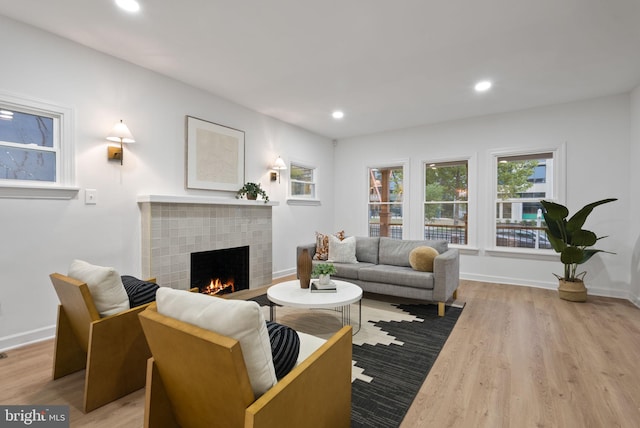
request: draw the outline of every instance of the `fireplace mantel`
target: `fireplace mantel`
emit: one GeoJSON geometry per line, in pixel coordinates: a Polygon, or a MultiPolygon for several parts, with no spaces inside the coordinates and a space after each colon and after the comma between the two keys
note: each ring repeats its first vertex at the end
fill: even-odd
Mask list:
{"type": "Polygon", "coordinates": [[[263,200],[251,200],[231,198],[214,197],[183,195],[140,195],[136,198],[138,203],[162,203],[185,204],[221,205],[258,206],[270,207],[279,205],[279,202],[275,201],[269,201],[265,203],[263,200]]]}

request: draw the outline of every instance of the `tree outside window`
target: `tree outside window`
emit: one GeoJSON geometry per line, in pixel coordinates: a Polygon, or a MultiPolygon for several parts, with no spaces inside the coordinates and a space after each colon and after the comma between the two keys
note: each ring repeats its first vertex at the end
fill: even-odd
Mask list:
{"type": "Polygon", "coordinates": [[[425,164],[424,213],[424,239],[444,239],[451,243],[467,245],[468,241],[468,161],[460,161],[444,162],[425,164]]]}
{"type": "Polygon", "coordinates": [[[369,168],[368,172],[369,190],[368,200],[369,202],[369,217],[368,221],[369,229],[369,236],[373,236],[390,237],[396,239],[402,239],[403,227],[403,166],[387,167],[369,168]]]}

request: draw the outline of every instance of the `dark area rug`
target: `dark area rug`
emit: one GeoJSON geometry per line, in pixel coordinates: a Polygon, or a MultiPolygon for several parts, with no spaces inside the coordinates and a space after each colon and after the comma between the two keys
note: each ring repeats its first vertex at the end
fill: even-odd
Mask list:
{"type": "Polygon", "coordinates": [[[447,339],[463,309],[449,306],[444,317],[438,317],[436,305],[395,305],[399,308],[423,320],[423,322],[394,322],[374,322],[376,326],[396,337],[402,344],[353,345],[353,358],[373,380],[369,383],[356,379],[352,384],[352,427],[396,427],[400,424],[447,339]]]}
{"type": "MultiPolygon", "coordinates": [[[[394,321],[394,315],[389,315],[390,320],[369,320],[363,315],[363,330],[354,337],[353,356],[357,368],[363,369],[364,376],[359,376],[352,381],[352,427],[398,427],[402,421],[462,312],[462,307],[447,306],[445,317],[437,317],[437,306],[429,304],[387,304],[393,311],[407,314],[394,321]],[[359,339],[369,334],[373,338],[381,334],[395,337],[394,343],[358,344],[359,339]]],[[[268,306],[269,302],[265,295],[251,299],[263,306],[268,306]]],[[[363,314],[367,312],[366,304],[363,304],[363,314]]]]}

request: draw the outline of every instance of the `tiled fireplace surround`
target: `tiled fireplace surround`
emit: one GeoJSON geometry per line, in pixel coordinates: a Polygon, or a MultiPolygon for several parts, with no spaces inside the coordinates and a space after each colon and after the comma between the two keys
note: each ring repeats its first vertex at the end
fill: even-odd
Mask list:
{"type": "Polygon", "coordinates": [[[160,285],[178,289],[190,289],[190,257],[192,252],[205,251],[249,245],[250,281],[250,289],[270,284],[272,280],[272,207],[276,203],[217,198],[148,195],[138,197],[138,203],[141,211],[142,223],[142,277],[155,277],[160,285]]]}

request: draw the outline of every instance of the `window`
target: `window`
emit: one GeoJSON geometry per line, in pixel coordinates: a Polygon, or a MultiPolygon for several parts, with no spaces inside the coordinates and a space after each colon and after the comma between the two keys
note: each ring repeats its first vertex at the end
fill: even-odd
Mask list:
{"type": "Polygon", "coordinates": [[[71,198],[78,190],[69,186],[73,184],[73,146],[71,137],[72,110],[38,101],[28,100],[7,95],[0,94],[0,197],[71,198]]]}
{"type": "Polygon", "coordinates": [[[294,163],[291,163],[290,168],[290,192],[292,198],[316,199],[315,168],[309,167],[294,163]]]}
{"type": "Polygon", "coordinates": [[[425,164],[424,211],[424,239],[444,239],[451,243],[468,245],[468,161],[459,161],[445,162],[425,164]]]}
{"type": "Polygon", "coordinates": [[[368,220],[369,236],[390,237],[396,239],[402,239],[403,231],[403,166],[391,166],[393,167],[368,168],[368,180],[369,184],[368,197],[368,220]]]}
{"type": "Polygon", "coordinates": [[[514,155],[504,155],[496,157],[496,215],[495,246],[500,247],[508,247],[538,249],[551,249],[551,245],[544,231],[545,227],[540,200],[545,199],[555,199],[554,188],[554,166],[556,154],[552,151],[514,155]]]}

